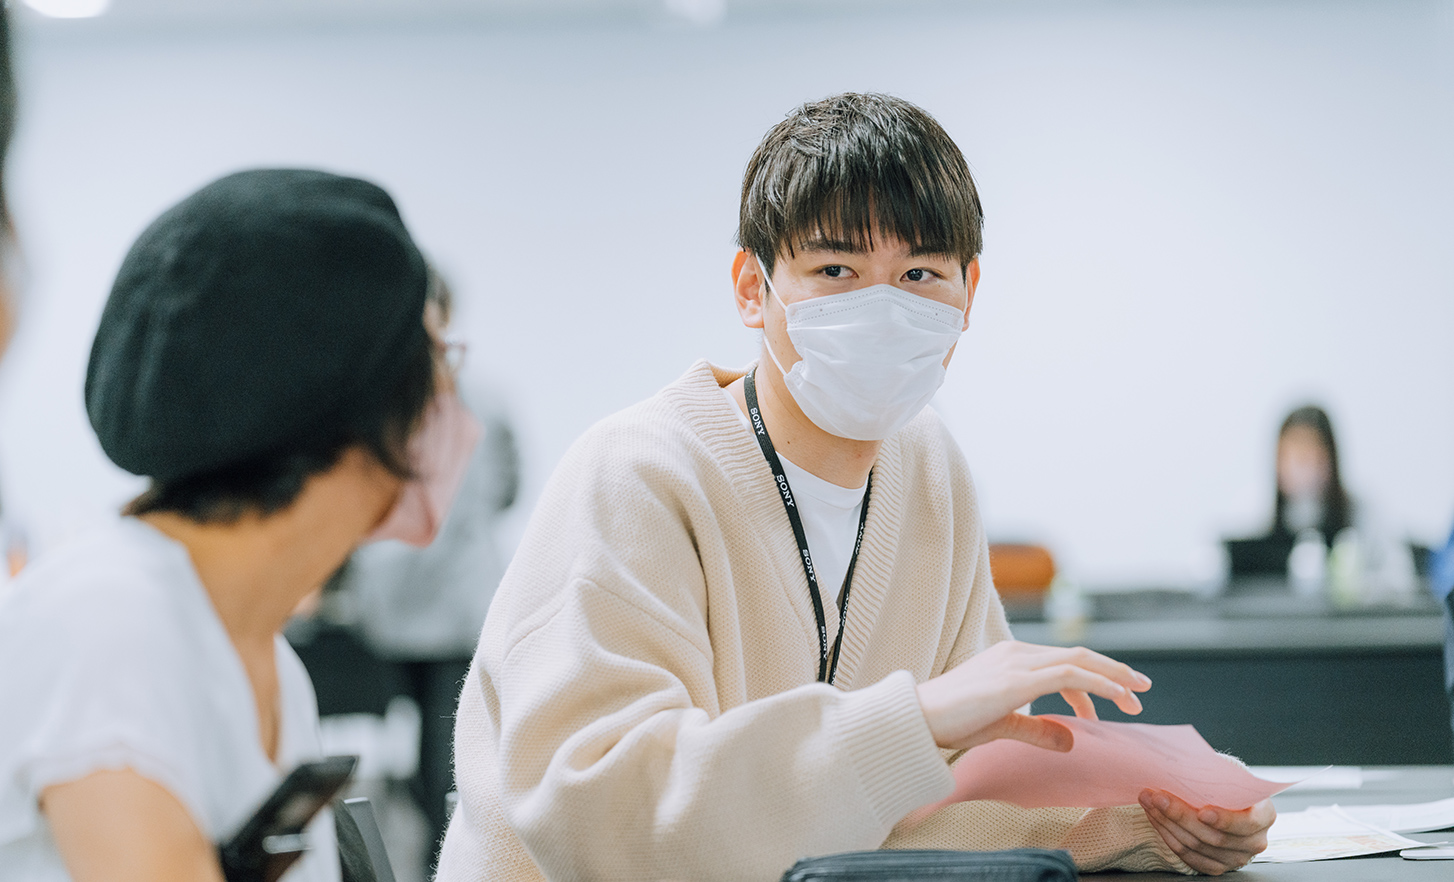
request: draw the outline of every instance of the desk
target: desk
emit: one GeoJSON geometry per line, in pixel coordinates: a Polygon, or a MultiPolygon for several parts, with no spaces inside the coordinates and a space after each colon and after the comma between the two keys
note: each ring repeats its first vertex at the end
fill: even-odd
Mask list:
{"type": "MultiPolygon", "coordinates": [[[[1095,614],[1079,634],[1068,634],[1043,621],[1011,620],[1016,639],[1054,645],[1084,645],[1135,666],[1153,679],[1154,688],[1143,696],[1144,714],[1130,718],[1104,702],[1096,703],[1105,719],[1166,724],[1192,723],[1215,748],[1232,753],[1255,765],[1445,764],[1454,760],[1448,700],[1443,687],[1443,620],[1432,599],[1404,608],[1339,611],[1284,591],[1263,591],[1209,599],[1167,591],[1095,597],[1095,614]]],[[[1056,695],[1035,702],[1036,713],[1070,711],[1056,695]]]]}
{"type": "MultiPolygon", "coordinates": [[[[1454,861],[1411,861],[1400,858],[1394,855],[1287,864],[1255,863],[1225,878],[1233,882],[1394,882],[1417,882],[1454,879],[1454,861]]],[[[1368,779],[1360,789],[1340,791],[1290,791],[1273,798],[1279,811],[1296,811],[1315,805],[1339,804],[1343,805],[1429,802],[1454,796],[1454,766],[1364,767],[1368,779]]],[[[1115,873],[1082,874],[1081,880],[1115,880],[1119,882],[1165,882],[1189,878],[1178,874],[1159,873],[1137,874],[1115,873]]],[[[1446,833],[1409,834],[1409,838],[1424,841],[1454,840],[1454,834],[1446,833]]]]}

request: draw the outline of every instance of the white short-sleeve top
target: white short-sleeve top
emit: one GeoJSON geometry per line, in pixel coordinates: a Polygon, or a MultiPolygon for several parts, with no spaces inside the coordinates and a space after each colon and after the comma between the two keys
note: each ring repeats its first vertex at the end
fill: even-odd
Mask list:
{"type": "MultiPolygon", "coordinates": [[[[233,835],[295,764],[320,757],[316,697],[300,660],[280,635],[276,643],[281,725],[276,767],[260,744],[254,694],[244,668],[183,546],[136,518],[125,518],[76,540],[35,562],[0,598],[0,880],[70,880],[37,802],[42,789],[104,769],[129,768],[165,787],[181,801],[209,841],[221,842],[233,835]]],[[[337,882],[340,876],[331,815],[325,811],[310,826],[311,851],[284,876],[285,882],[337,882]]]]}

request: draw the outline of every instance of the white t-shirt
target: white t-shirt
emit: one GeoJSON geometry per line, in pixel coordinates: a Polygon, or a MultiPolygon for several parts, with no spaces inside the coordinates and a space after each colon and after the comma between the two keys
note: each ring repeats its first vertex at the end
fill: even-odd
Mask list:
{"type": "MultiPolygon", "coordinates": [[[[70,879],[37,802],[42,789],[104,769],[129,768],[167,788],[187,808],[203,834],[214,843],[230,838],[295,764],[320,757],[316,699],[302,663],[280,635],[276,644],[281,717],[277,767],[267,757],[260,742],[254,695],[242,663],[195,572],[185,548],[140,520],[124,517],[115,524],[78,539],[37,561],[0,597],[0,881],[50,882],[70,879]]],[[[284,876],[285,882],[336,882],[340,877],[332,817],[326,810],[310,826],[311,851],[284,876]]]]}
{"type": "MultiPolygon", "coordinates": [[[[813,563],[825,602],[831,597],[835,602],[839,597],[856,542],[865,487],[844,488],[818,477],[790,461],[777,451],[792,492],[804,529],[813,563]]],[[[724,388],[724,394],[748,431],[753,432],[752,425],[729,392],[724,388]]]]}

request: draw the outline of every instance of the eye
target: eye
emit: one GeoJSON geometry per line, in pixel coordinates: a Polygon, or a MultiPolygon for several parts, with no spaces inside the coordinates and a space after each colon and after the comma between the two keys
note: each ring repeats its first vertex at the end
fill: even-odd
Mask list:
{"type": "Polygon", "coordinates": [[[828,278],[841,278],[848,269],[841,265],[831,265],[823,267],[822,271],[828,278]]]}
{"type": "Polygon", "coordinates": [[[935,274],[931,271],[923,268],[915,268],[905,272],[905,277],[909,282],[931,281],[935,278],[935,274]]]}

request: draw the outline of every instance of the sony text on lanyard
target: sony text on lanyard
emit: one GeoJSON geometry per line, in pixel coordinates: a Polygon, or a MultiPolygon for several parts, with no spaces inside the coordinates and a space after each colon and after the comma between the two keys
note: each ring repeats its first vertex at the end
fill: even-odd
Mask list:
{"type": "Polygon", "coordinates": [[[826,618],[818,583],[804,529],[787,477],[762,419],[756,392],[755,367],[745,376],[744,389],[749,415],[760,447],[774,477],[797,542],[803,564],[818,629],[820,652],[818,681],[833,684],[842,644],[850,587],[863,540],[872,486],[872,472],[866,482],[855,545],[849,563],[839,599],[839,616],[838,632],[830,654],[827,637],[826,618]]]}

